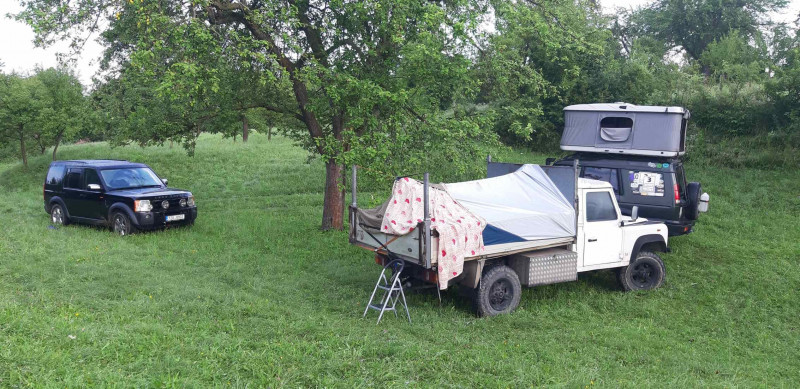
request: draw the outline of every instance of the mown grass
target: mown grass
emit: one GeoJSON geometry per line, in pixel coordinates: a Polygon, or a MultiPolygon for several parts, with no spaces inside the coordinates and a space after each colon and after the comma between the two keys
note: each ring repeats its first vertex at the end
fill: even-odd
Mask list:
{"type": "MultiPolygon", "coordinates": [[[[689,179],[701,181],[712,197],[711,212],[703,217],[694,234],[672,240],[673,253],[664,255],[669,276],[663,289],[649,293],[622,293],[608,271],[582,275],[578,282],[527,289],[515,314],[478,320],[456,290],[445,292],[441,306],[434,292],[410,295],[413,325],[392,316],[375,326],[375,316],[360,317],[379,270],[369,252],[349,246],[345,232],[319,232],[324,168],[319,161],[305,163],[307,155],[286,139],[255,136],[246,145],[203,135],[193,159],[181,149],[128,147],[111,149],[103,143],[63,147],[62,158],[121,158],[146,162],[175,186],[193,190],[201,213],[195,226],[119,238],[102,229],[75,225],[51,230],[41,202],[41,187],[48,160],[34,157],[28,171],[15,164],[0,167],[0,386],[134,386],[157,387],[190,386],[333,386],[346,387],[395,386],[500,387],[558,386],[573,387],[795,386],[800,377],[800,264],[800,175],[797,171],[745,170],[689,165],[689,179]]],[[[503,150],[495,159],[541,162],[545,157],[503,150]]],[[[364,192],[362,202],[381,196],[364,192]]],[[[433,178],[446,179],[446,169],[433,178]]]]}

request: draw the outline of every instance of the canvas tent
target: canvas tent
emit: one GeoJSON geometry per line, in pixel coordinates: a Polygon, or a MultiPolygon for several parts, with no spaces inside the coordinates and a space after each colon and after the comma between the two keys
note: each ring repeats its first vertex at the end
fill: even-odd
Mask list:
{"type": "Polygon", "coordinates": [[[514,172],[490,178],[444,185],[449,194],[471,212],[484,218],[488,225],[483,232],[484,246],[500,244],[548,239],[571,237],[575,235],[575,212],[571,201],[566,198],[539,165],[524,165],[514,172]]]}
{"type": "Polygon", "coordinates": [[[561,141],[561,150],[572,151],[627,154],[651,156],[676,156],[683,155],[685,151],[686,126],[690,115],[689,111],[682,107],[640,106],[624,103],[615,103],[611,104],[580,104],[565,107],[565,126],[561,141]]]}

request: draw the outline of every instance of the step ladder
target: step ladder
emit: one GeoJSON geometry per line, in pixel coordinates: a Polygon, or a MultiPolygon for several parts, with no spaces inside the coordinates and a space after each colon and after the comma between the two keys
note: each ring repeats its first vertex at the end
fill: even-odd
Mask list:
{"type": "Polygon", "coordinates": [[[404,261],[401,259],[395,259],[386,264],[382,270],[363,315],[362,318],[366,316],[367,312],[371,309],[379,311],[380,313],[376,324],[379,324],[383,316],[386,311],[393,311],[396,317],[398,316],[396,306],[399,301],[406,312],[410,324],[411,322],[410,314],[407,305],[400,276],[404,267],[404,261]],[[380,301],[379,303],[372,303],[374,302],[379,289],[382,290],[380,301]],[[391,273],[387,278],[387,269],[391,273]]]}

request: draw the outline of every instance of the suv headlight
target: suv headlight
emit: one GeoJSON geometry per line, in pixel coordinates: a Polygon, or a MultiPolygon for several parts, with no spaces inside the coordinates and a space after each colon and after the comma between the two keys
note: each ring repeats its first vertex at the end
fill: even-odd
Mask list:
{"type": "Polygon", "coordinates": [[[187,199],[185,198],[181,199],[180,199],[179,203],[180,207],[186,207],[187,205],[187,199]]]}
{"type": "Polygon", "coordinates": [[[135,200],[134,203],[134,208],[135,212],[148,212],[152,211],[153,208],[151,202],[148,200],[135,200]]]}
{"type": "Polygon", "coordinates": [[[187,206],[192,207],[196,206],[195,205],[195,201],[193,196],[190,196],[187,200],[187,206]]]}

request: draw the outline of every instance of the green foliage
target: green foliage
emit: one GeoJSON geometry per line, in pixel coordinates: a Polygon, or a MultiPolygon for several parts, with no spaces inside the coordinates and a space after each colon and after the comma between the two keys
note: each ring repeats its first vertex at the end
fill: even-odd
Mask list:
{"type": "Polygon", "coordinates": [[[769,63],[765,52],[748,44],[747,39],[737,31],[733,31],[727,35],[709,44],[699,59],[699,63],[710,70],[710,76],[719,81],[729,81],[733,83],[741,83],[762,81],[767,78],[769,63]]]}
{"type": "Polygon", "coordinates": [[[611,35],[610,31],[601,27],[605,20],[591,2],[554,0],[539,2],[497,1],[493,3],[496,17],[496,33],[489,38],[487,48],[479,54],[474,73],[482,82],[478,102],[490,105],[496,118],[494,129],[508,142],[525,143],[542,150],[552,148],[557,142],[562,119],[561,109],[567,104],[603,94],[595,86],[592,78],[601,71],[611,35]]]}
{"type": "Polygon", "coordinates": [[[53,160],[58,148],[63,139],[71,140],[82,131],[91,131],[94,125],[80,81],[67,69],[55,69],[38,70],[33,76],[24,77],[14,74],[0,74],[0,143],[4,143],[7,149],[10,144],[16,144],[18,155],[26,166],[29,150],[34,149],[43,154],[49,147],[53,147],[53,160]]]}
{"type": "Polygon", "coordinates": [[[766,16],[785,7],[788,0],[657,0],[636,11],[631,17],[631,33],[635,36],[652,36],[665,44],[665,51],[677,46],[681,47],[691,59],[699,60],[709,45],[737,31],[748,40],[763,44],[763,26],[767,23],[766,16]]]}

